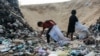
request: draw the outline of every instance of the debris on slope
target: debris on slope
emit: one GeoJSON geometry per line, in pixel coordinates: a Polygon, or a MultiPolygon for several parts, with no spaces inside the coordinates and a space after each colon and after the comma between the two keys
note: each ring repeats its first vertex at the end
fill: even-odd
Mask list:
{"type": "MultiPolygon", "coordinates": [[[[72,41],[71,44],[63,46],[62,47],[52,41],[52,42],[48,44],[41,39],[37,37],[39,33],[39,32],[36,31],[31,28],[25,20],[24,17],[21,12],[18,6],[18,5],[17,1],[13,0],[0,0],[0,6],[1,4],[0,9],[0,56],[8,55],[9,56],[30,56],[34,55],[39,56],[53,56],[53,55],[57,56],[61,56],[74,55],[72,56],[77,55],[75,56],[82,55],[88,55],[90,52],[90,54],[93,53],[91,54],[95,53],[99,55],[98,53],[100,53],[99,49],[97,50],[98,49],[94,47],[98,47],[99,48],[98,40],[95,46],[95,44],[92,46],[88,46],[84,44],[82,44],[84,43],[78,40],[72,41]],[[12,1],[14,2],[11,2],[12,1]],[[13,5],[14,4],[16,5],[13,5]]],[[[42,36],[42,37],[46,37],[44,36],[46,35],[42,36]]],[[[43,38],[44,40],[46,39],[44,38],[43,38]]]]}
{"type": "Polygon", "coordinates": [[[11,0],[1,0],[0,3],[1,7],[0,5],[0,36],[9,38],[13,38],[11,39],[18,37],[23,37],[28,36],[29,33],[33,31],[33,30],[27,23],[24,19],[24,17],[20,10],[20,9],[17,3],[18,3],[17,0],[16,1],[14,0],[15,1],[11,0]],[[24,36],[21,36],[22,35],[24,36]]]}

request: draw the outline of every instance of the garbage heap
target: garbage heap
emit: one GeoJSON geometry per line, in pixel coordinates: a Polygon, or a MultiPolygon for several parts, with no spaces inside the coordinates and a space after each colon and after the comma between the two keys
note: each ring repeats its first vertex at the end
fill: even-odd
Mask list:
{"type": "Polygon", "coordinates": [[[94,35],[96,37],[100,36],[100,16],[98,20],[97,18],[97,22],[93,25],[90,26],[89,29],[93,36],[94,35]]]}
{"type": "MultiPolygon", "coordinates": [[[[78,56],[78,55],[81,55],[82,56],[82,53],[84,53],[84,50],[85,50],[86,53],[85,54],[87,53],[87,55],[86,56],[91,56],[92,55],[92,56],[96,56],[97,55],[97,56],[100,56],[100,18],[99,19],[97,19],[97,22],[94,25],[91,25],[88,30],[89,30],[89,33],[87,33],[84,30],[82,34],[80,32],[77,37],[77,35],[75,35],[76,36],[76,39],[77,41],[82,41],[83,43],[81,44],[81,47],[82,49],[80,49],[80,47],[79,47],[80,45],[73,49],[72,48],[71,55],[73,55],[73,56],[78,56]],[[82,38],[83,37],[86,35],[86,37],[85,38],[82,38]],[[81,38],[79,38],[79,34],[81,38]],[[86,52],[86,50],[88,50],[88,52],[86,52]],[[84,48],[86,48],[84,49],[84,48]],[[77,54],[79,54],[77,55],[77,54]],[[83,50],[82,49],[83,49],[83,50]],[[86,50],[85,50],[86,49],[86,50]],[[80,54],[81,53],[81,54],[80,54]]],[[[75,41],[74,41],[74,44],[75,44],[75,41]]],[[[76,45],[80,43],[78,43],[76,45]]],[[[84,29],[84,28],[83,28],[84,29]]],[[[85,55],[84,56],[85,56],[85,55]]]]}
{"type": "Polygon", "coordinates": [[[70,44],[62,46],[60,46],[56,43],[52,41],[49,44],[45,42],[46,38],[45,40],[45,35],[41,36],[44,38],[39,38],[37,35],[40,33],[32,29],[24,19],[24,17],[20,10],[18,5],[18,1],[16,0],[0,0],[0,56],[69,56],[67,55],[72,56],[92,56],[92,55],[94,56],[95,54],[99,56],[100,56],[100,49],[97,49],[97,47],[99,48],[97,43],[97,45],[95,44],[92,46],[85,45],[82,41],[76,40],[70,42],[70,44]]]}
{"type": "Polygon", "coordinates": [[[30,27],[24,19],[24,17],[19,8],[18,4],[18,0],[0,0],[0,54],[2,56],[1,54],[2,54],[12,49],[12,51],[13,49],[16,53],[18,49],[19,51],[19,48],[23,47],[23,46],[19,44],[19,46],[16,41],[14,44],[14,42],[15,40],[13,39],[25,39],[32,36],[32,35],[36,36],[32,33],[34,33],[34,29],[33,31],[32,27],[30,27]],[[16,47],[18,47],[17,49],[16,51],[16,47]],[[12,47],[14,47],[15,45],[15,48],[12,47]],[[18,46],[16,46],[17,44],[18,46]]]}
{"type": "MultiPolygon", "coordinates": [[[[71,48],[70,54],[73,56],[79,56],[77,55],[82,56],[100,56],[100,18],[96,20],[98,21],[93,25],[92,24],[89,28],[89,32],[90,32],[87,38],[81,40],[83,43],[81,44],[78,43],[75,45],[79,44],[76,48],[71,48]]],[[[76,40],[79,41],[80,41],[80,40],[76,40]]],[[[74,43],[75,44],[75,40],[74,43]]]]}
{"type": "Polygon", "coordinates": [[[20,38],[18,37],[23,38],[27,36],[28,38],[28,34],[31,32],[33,32],[32,26],[31,28],[24,19],[24,17],[19,8],[17,0],[0,0],[0,37],[9,38],[11,39],[16,38],[20,38]]]}

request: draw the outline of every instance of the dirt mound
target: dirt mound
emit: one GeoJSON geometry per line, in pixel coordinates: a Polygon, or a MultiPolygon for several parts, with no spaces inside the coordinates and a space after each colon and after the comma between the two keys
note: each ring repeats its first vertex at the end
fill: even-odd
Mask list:
{"type": "Polygon", "coordinates": [[[100,7],[100,0],[72,0],[68,2],[59,3],[51,4],[34,5],[26,6],[22,6],[21,9],[26,19],[27,22],[28,20],[28,22],[34,29],[38,29],[37,26],[37,24],[36,23],[41,20],[43,21],[49,19],[53,19],[58,25],[61,29],[67,31],[68,20],[69,20],[71,10],[74,9],[78,10],[77,11],[77,16],[80,21],[80,22],[85,23],[86,23],[87,26],[91,26],[90,25],[95,23],[96,21],[100,16],[100,10],[99,12],[100,8],[99,5],[100,7]]]}

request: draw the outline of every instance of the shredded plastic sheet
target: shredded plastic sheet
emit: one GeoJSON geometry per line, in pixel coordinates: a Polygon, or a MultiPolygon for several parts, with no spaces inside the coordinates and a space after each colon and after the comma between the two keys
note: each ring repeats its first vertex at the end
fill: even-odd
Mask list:
{"type": "Polygon", "coordinates": [[[70,39],[69,40],[66,36],[65,38],[63,34],[57,25],[56,25],[54,26],[53,27],[51,30],[49,34],[50,34],[51,38],[58,42],[58,44],[62,46],[66,44],[68,44],[70,39]]]}
{"type": "Polygon", "coordinates": [[[75,31],[79,36],[78,35],[79,39],[84,39],[89,33],[88,27],[87,27],[79,22],[76,22],[75,27],[75,31]]]}
{"type": "Polygon", "coordinates": [[[5,52],[10,50],[10,48],[5,45],[0,45],[0,52],[5,52]]]}
{"type": "Polygon", "coordinates": [[[47,56],[58,56],[56,52],[52,52],[47,56]]]}
{"type": "Polygon", "coordinates": [[[85,55],[86,56],[95,56],[95,54],[92,50],[89,54],[85,55]]]}
{"type": "Polygon", "coordinates": [[[80,22],[76,22],[75,26],[75,30],[78,31],[88,31],[88,27],[87,27],[81,23],[80,22]]]}

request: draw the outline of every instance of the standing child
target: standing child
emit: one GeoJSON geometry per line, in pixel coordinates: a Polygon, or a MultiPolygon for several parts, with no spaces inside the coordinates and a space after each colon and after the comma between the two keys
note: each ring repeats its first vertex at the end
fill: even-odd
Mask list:
{"type": "Polygon", "coordinates": [[[75,25],[77,21],[78,23],[78,18],[76,16],[76,10],[72,10],[71,13],[72,14],[69,19],[69,23],[68,27],[67,36],[67,38],[70,33],[71,39],[72,41],[73,39],[73,34],[75,31],[75,25]]]}

